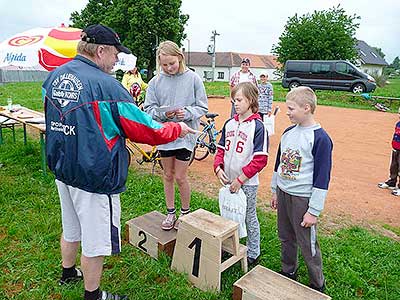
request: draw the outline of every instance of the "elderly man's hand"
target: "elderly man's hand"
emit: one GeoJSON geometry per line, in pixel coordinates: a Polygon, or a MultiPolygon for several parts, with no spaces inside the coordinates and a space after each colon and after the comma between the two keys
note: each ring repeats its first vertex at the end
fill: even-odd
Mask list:
{"type": "Polygon", "coordinates": [[[179,136],[179,137],[183,137],[190,133],[191,134],[197,133],[195,132],[197,131],[193,129],[188,126],[183,122],[179,122],[178,124],[180,125],[182,130],[180,135],[179,136]]]}

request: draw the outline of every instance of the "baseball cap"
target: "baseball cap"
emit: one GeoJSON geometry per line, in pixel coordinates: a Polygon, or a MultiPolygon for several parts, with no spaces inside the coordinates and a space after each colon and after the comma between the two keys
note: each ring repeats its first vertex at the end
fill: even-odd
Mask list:
{"type": "Polygon", "coordinates": [[[241,63],[246,63],[250,65],[250,59],[248,57],[244,57],[246,58],[243,58],[241,63]]]}
{"type": "Polygon", "coordinates": [[[111,45],[116,47],[119,51],[127,54],[131,54],[130,50],[121,44],[120,39],[117,33],[112,29],[104,25],[98,24],[94,24],[96,25],[91,25],[82,30],[88,36],[81,37],[82,41],[86,41],[88,43],[107,45],[111,45]]]}

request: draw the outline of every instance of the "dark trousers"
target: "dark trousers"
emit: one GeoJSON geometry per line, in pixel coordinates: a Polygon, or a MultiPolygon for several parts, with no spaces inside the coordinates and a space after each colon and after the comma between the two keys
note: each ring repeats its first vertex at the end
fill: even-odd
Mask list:
{"type": "Polygon", "coordinates": [[[309,198],[293,196],[282,191],[277,187],[278,211],[278,233],[281,243],[281,259],[282,271],[288,273],[294,273],[298,267],[298,248],[300,248],[303,257],[308,269],[310,284],[316,287],[321,287],[324,283],[324,276],[322,270],[322,259],[319,245],[317,239],[317,229],[315,225],[306,229],[300,225],[304,215],[308,210],[309,198]]]}
{"type": "MultiPolygon", "coordinates": [[[[400,165],[400,150],[397,150],[393,149],[392,152],[390,168],[390,179],[385,182],[390,186],[396,186],[398,177],[400,177],[399,171],[400,165]]],[[[400,181],[399,179],[398,187],[400,188],[400,181]]]]}

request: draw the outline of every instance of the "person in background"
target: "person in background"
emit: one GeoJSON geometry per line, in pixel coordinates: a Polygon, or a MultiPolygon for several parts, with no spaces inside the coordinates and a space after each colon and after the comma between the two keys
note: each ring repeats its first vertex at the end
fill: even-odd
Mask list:
{"type": "MultiPolygon", "coordinates": [[[[165,122],[169,121],[176,122],[183,122],[194,129],[198,129],[200,124],[200,118],[208,112],[208,100],[203,82],[197,74],[186,67],[184,55],[177,45],[171,41],[165,41],[159,44],[156,55],[158,74],[150,80],[146,95],[144,106],[144,110],[152,116],[156,121],[165,122]]],[[[180,215],[184,215],[190,212],[190,197],[191,195],[187,172],[191,155],[195,146],[196,140],[195,136],[186,136],[175,141],[158,147],[161,155],[161,162],[163,167],[164,177],[163,175],[165,197],[167,209],[167,216],[160,226],[164,230],[178,229],[179,221],[176,216],[175,201],[175,191],[174,184],[176,180],[179,189],[181,204],[180,215]]]]}
{"type": "MultiPolygon", "coordinates": [[[[394,132],[392,142],[392,150],[390,167],[389,172],[389,179],[384,182],[379,183],[377,187],[384,189],[388,189],[392,190],[392,195],[396,196],[400,196],[400,121],[397,121],[394,132]],[[395,187],[397,183],[397,188],[395,187]]],[[[400,120],[400,107],[398,110],[398,117],[400,120]]]]}
{"type": "Polygon", "coordinates": [[[122,79],[122,84],[130,93],[137,103],[139,97],[141,93],[142,92],[146,90],[148,85],[144,82],[139,72],[137,67],[133,68],[133,69],[126,72],[125,73],[122,79]]]}
{"type": "MultiPolygon", "coordinates": [[[[256,77],[250,70],[250,59],[246,57],[244,57],[241,62],[241,69],[233,74],[230,79],[230,92],[231,92],[233,88],[237,85],[242,82],[250,82],[257,86],[257,81],[256,77]]],[[[231,117],[233,117],[235,113],[234,106],[233,102],[231,108],[231,117]]]]}
{"type": "Polygon", "coordinates": [[[272,194],[271,201],[271,208],[277,209],[278,234],[281,242],[281,274],[293,280],[297,280],[298,258],[298,247],[300,247],[302,256],[307,267],[310,281],[309,287],[324,293],[325,287],[325,279],[322,268],[322,256],[317,237],[317,220],[323,209],[328,189],[332,164],[332,155],[333,143],[326,131],[315,121],[314,117],[317,101],[314,91],[308,87],[298,87],[290,91],[286,98],[287,114],[290,120],[294,125],[286,129],[283,134],[279,145],[271,185],[272,194]]]}
{"type": "Polygon", "coordinates": [[[77,56],[71,61],[57,68],[49,74],[42,87],[45,108],[46,130],[46,156],[49,169],[53,172],[60,199],[63,231],[61,238],[62,274],[59,284],[64,285],[84,279],[84,300],[129,299],[100,289],[100,282],[102,274],[104,257],[121,252],[120,221],[120,193],[126,190],[125,185],[128,173],[128,153],[125,147],[125,138],[136,142],[156,145],[171,142],[193,131],[183,122],[158,123],[136,106],[127,90],[114,78],[109,75],[118,58],[118,52],[131,53],[121,43],[118,36],[111,28],[98,24],[84,29],[77,47],[77,56]],[[81,265],[83,273],[75,265],[78,251],[81,245],[81,265]],[[64,92],[67,85],[68,93],[64,92]]]}
{"type": "Polygon", "coordinates": [[[273,99],[273,88],[272,84],[268,81],[268,75],[266,74],[261,74],[260,77],[260,83],[258,84],[259,98],[258,97],[259,105],[259,116],[260,114],[262,120],[264,120],[264,116],[267,115],[268,117],[271,116],[273,99]]]}

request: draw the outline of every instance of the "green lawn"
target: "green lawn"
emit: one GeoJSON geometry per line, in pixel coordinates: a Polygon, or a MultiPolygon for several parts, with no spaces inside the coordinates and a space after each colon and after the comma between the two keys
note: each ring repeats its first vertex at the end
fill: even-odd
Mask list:
{"type": "MultiPolygon", "coordinates": [[[[29,138],[27,147],[22,143],[22,131],[18,128],[17,143],[13,144],[9,130],[5,130],[5,144],[0,146],[0,299],[79,299],[83,292],[83,284],[67,287],[59,287],[57,283],[60,273],[59,237],[61,232],[60,207],[53,176],[44,177],[40,169],[40,152],[39,141],[34,138],[29,138]]],[[[352,227],[320,233],[320,242],[323,255],[325,276],[327,281],[327,293],[334,299],[375,299],[396,300],[400,299],[400,243],[360,227],[352,227]]],[[[121,255],[107,258],[105,262],[102,287],[108,290],[127,294],[133,299],[231,299],[233,283],[243,275],[238,265],[222,274],[222,293],[203,292],[191,286],[182,274],[174,273],[169,267],[172,259],[164,257],[157,261],[147,256],[132,246],[124,243],[121,255]]],[[[130,170],[126,192],[121,195],[122,213],[122,224],[132,218],[153,210],[164,212],[165,206],[161,178],[130,170]]],[[[275,271],[280,269],[279,241],[277,237],[276,214],[258,210],[261,227],[261,264],[275,271]]],[[[0,104],[5,105],[7,96],[11,95],[15,102],[37,110],[42,110],[40,95],[40,83],[0,85],[0,104]]],[[[218,214],[218,205],[216,199],[208,198],[198,191],[192,194],[192,209],[203,208],[218,214]]],[[[307,273],[303,262],[300,264],[300,282],[307,284],[307,273]]],[[[277,98],[279,89],[279,85],[275,84],[277,98]]],[[[389,228],[394,232],[400,232],[398,228],[389,228]]]]}

